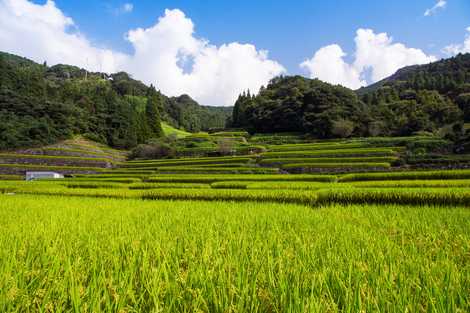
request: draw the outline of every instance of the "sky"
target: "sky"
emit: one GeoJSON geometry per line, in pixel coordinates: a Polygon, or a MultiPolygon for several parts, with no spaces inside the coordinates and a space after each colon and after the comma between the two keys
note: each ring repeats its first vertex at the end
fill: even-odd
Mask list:
{"type": "Polygon", "coordinates": [[[470,52],[470,0],[405,0],[383,1],[361,0],[299,0],[283,1],[253,0],[249,1],[207,0],[79,0],[0,0],[0,50],[24,56],[41,63],[45,61],[50,65],[61,63],[76,65],[94,71],[112,72],[127,71],[135,78],[154,85],[169,97],[186,93],[202,104],[220,106],[232,105],[240,92],[249,90],[255,93],[277,75],[301,75],[356,89],[387,77],[403,66],[428,63],[460,53],[470,52]]]}

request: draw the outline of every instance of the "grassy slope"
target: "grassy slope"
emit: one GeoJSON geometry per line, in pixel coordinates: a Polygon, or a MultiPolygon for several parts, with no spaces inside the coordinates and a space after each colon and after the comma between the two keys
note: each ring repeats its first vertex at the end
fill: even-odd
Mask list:
{"type": "Polygon", "coordinates": [[[177,129],[168,124],[164,122],[162,122],[162,127],[165,135],[167,136],[171,134],[176,134],[178,138],[185,137],[189,135],[190,135],[190,133],[179,129],[177,129]]]}
{"type": "Polygon", "coordinates": [[[53,145],[38,148],[22,149],[4,154],[0,154],[0,174],[9,174],[24,175],[26,171],[32,170],[45,171],[55,171],[60,173],[69,174],[87,172],[97,172],[104,168],[109,168],[118,162],[124,161],[126,157],[127,151],[116,150],[104,145],[84,138],[79,135],[71,139],[63,141],[53,145]],[[15,155],[19,156],[15,160],[15,155]]]}

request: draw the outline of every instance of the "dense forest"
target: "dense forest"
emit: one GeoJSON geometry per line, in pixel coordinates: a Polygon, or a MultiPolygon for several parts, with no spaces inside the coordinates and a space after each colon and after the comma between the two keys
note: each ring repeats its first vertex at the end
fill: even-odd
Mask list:
{"type": "Polygon", "coordinates": [[[252,132],[280,132],[284,131],[309,133],[318,138],[331,138],[357,136],[404,136],[419,133],[434,133],[456,140],[463,135],[463,124],[470,121],[470,54],[466,54],[426,65],[408,67],[400,70],[393,76],[378,83],[357,91],[298,76],[288,77],[278,77],[274,79],[256,95],[245,93],[241,94],[235,104],[232,117],[232,127],[244,127],[252,132]]]}
{"type": "Polygon", "coordinates": [[[39,64],[24,58],[5,53],[0,53],[0,149],[35,146],[53,143],[76,134],[81,134],[91,139],[119,148],[130,148],[162,135],[161,121],[165,121],[176,127],[196,132],[197,131],[223,127],[227,118],[231,113],[231,108],[219,108],[203,107],[186,95],[175,98],[169,98],[162,94],[153,86],[147,86],[123,72],[109,75],[102,73],[90,73],[77,67],[66,65],[57,65],[50,67],[45,64],[39,64]]]}
{"type": "Polygon", "coordinates": [[[307,133],[318,138],[345,138],[355,136],[405,136],[415,134],[432,134],[456,141],[465,139],[464,122],[470,122],[470,53],[429,64],[403,68],[390,77],[370,86],[354,91],[341,86],[335,86],[316,79],[309,79],[299,76],[281,76],[273,79],[255,95],[245,92],[239,96],[233,108],[201,106],[189,96],[169,97],[162,94],[153,86],[147,86],[124,72],[112,74],[90,73],[75,66],[38,64],[27,59],[5,53],[0,53],[0,149],[44,145],[79,134],[117,148],[131,148],[162,135],[161,120],[171,125],[192,132],[221,128],[227,125],[234,128],[244,128],[251,132],[296,132],[307,133]]]}

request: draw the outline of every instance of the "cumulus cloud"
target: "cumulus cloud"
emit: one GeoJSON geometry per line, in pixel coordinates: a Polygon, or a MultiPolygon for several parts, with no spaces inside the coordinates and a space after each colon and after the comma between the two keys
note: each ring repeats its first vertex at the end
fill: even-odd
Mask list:
{"type": "Polygon", "coordinates": [[[117,66],[127,58],[125,55],[108,49],[97,47],[91,44],[87,38],[75,30],[75,25],[73,20],[65,15],[56,7],[54,1],[48,0],[43,6],[23,0],[0,0],[0,50],[6,51],[33,59],[38,62],[46,61],[50,64],[65,63],[87,68],[91,70],[110,72],[115,70],[117,66]]]}
{"type": "Polygon", "coordinates": [[[367,83],[360,78],[360,72],[357,71],[355,67],[347,63],[343,59],[346,55],[340,46],[336,44],[326,46],[318,50],[312,58],[303,62],[300,66],[311,73],[311,78],[317,78],[335,84],[340,84],[355,89],[359,88],[367,83]]]}
{"type": "Polygon", "coordinates": [[[317,51],[312,58],[303,62],[300,66],[308,70],[312,78],[317,78],[335,84],[340,84],[354,89],[380,80],[393,74],[397,70],[402,67],[415,64],[422,64],[432,62],[437,59],[433,56],[428,56],[421,49],[409,48],[400,43],[394,43],[392,38],[385,33],[375,33],[370,29],[358,29],[356,34],[355,41],[356,48],[354,56],[354,61],[350,64],[344,60],[345,54],[339,45],[332,45],[324,47],[317,51]]]}
{"type": "Polygon", "coordinates": [[[215,105],[231,105],[240,91],[248,89],[256,91],[271,78],[284,72],[284,68],[276,62],[268,59],[267,52],[257,50],[255,46],[248,44],[233,43],[225,44],[218,47],[194,36],[194,24],[179,10],[166,10],[164,16],[160,18],[157,24],[152,27],[145,29],[140,28],[130,31],[127,37],[134,47],[135,53],[128,67],[131,72],[140,73],[139,77],[148,82],[158,82],[158,86],[165,94],[174,95],[187,93],[204,103],[215,105]],[[192,67],[185,71],[181,63],[189,59],[193,61],[192,67]]]}
{"type": "Polygon", "coordinates": [[[424,12],[424,16],[430,16],[435,14],[438,10],[446,8],[447,2],[446,0],[438,0],[436,4],[433,7],[428,9],[424,12]]]}
{"type": "Polygon", "coordinates": [[[460,53],[470,53],[470,27],[466,28],[467,33],[463,43],[461,44],[452,44],[448,46],[446,46],[443,50],[444,53],[450,56],[456,55],[460,53]]]}
{"type": "Polygon", "coordinates": [[[0,0],[0,49],[13,53],[28,57],[39,62],[46,60],[49,64],[65,63],[107,72],[125,70],[146,83],[152,83],[164,93],[171,96],[187,93],[203,104],[214,105],[232,105],[238,94],[243,90],[249,89],[255,92],[271,78],[285,72],[284,67],[278,63],[269,59],[267,51],[259,50],[253,45],[234,42],[216,46],[194,35],[194,24],[181,10],[166,10],[153,27],[130,30],[126,37],[134,48],[134,53],[129,55],[99,47],[91,42],[83,35],[78,32],[72,19],[64,15],[52,0],[48,0],[43,6],[24,0],[0,0]]]}

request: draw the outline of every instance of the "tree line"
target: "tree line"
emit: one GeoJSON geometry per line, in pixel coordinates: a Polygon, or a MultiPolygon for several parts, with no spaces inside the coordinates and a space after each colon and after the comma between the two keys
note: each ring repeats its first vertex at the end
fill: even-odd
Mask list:
{"type": "Polygon", "coordinates": [[[68,65],[57,65],[50,67],[45,64],[38,64],[25,58],[5,53],[0,53],[0,149],[9,149],[20,147],[38,146],[57,142],[77,134],[117,148],[131,148],[163,135],[161,122],[165,121],[176,127],[183,128],[189,131],[198,131],[216,127],[223,127],[231,111],[214,109],[203,107],[187,96],[175,98],[169,98],[162,94],[153,86],[147,86],[141,82],[133,79],[125,71],[109,75],[102,73],[91,73],[77,67],[68,65]]]}
{"type": "Polygon", "coordinates": [[[231,123],[231,127],[244,128],[252,132],[299,132],[308,133],[317,138],[344,138],[354,136],[404,136],[422,133],[438,134],[455,140],[464,134],[463,124],[470,121],[470,53],[427,65],[404,68],[391,77],[371,86],[354,91],[339,85],[335,86],[316,79],[309,79],[299,76],[275,77],[255,95],[245,92],[240,95],[234,105],[231,123]]]}

